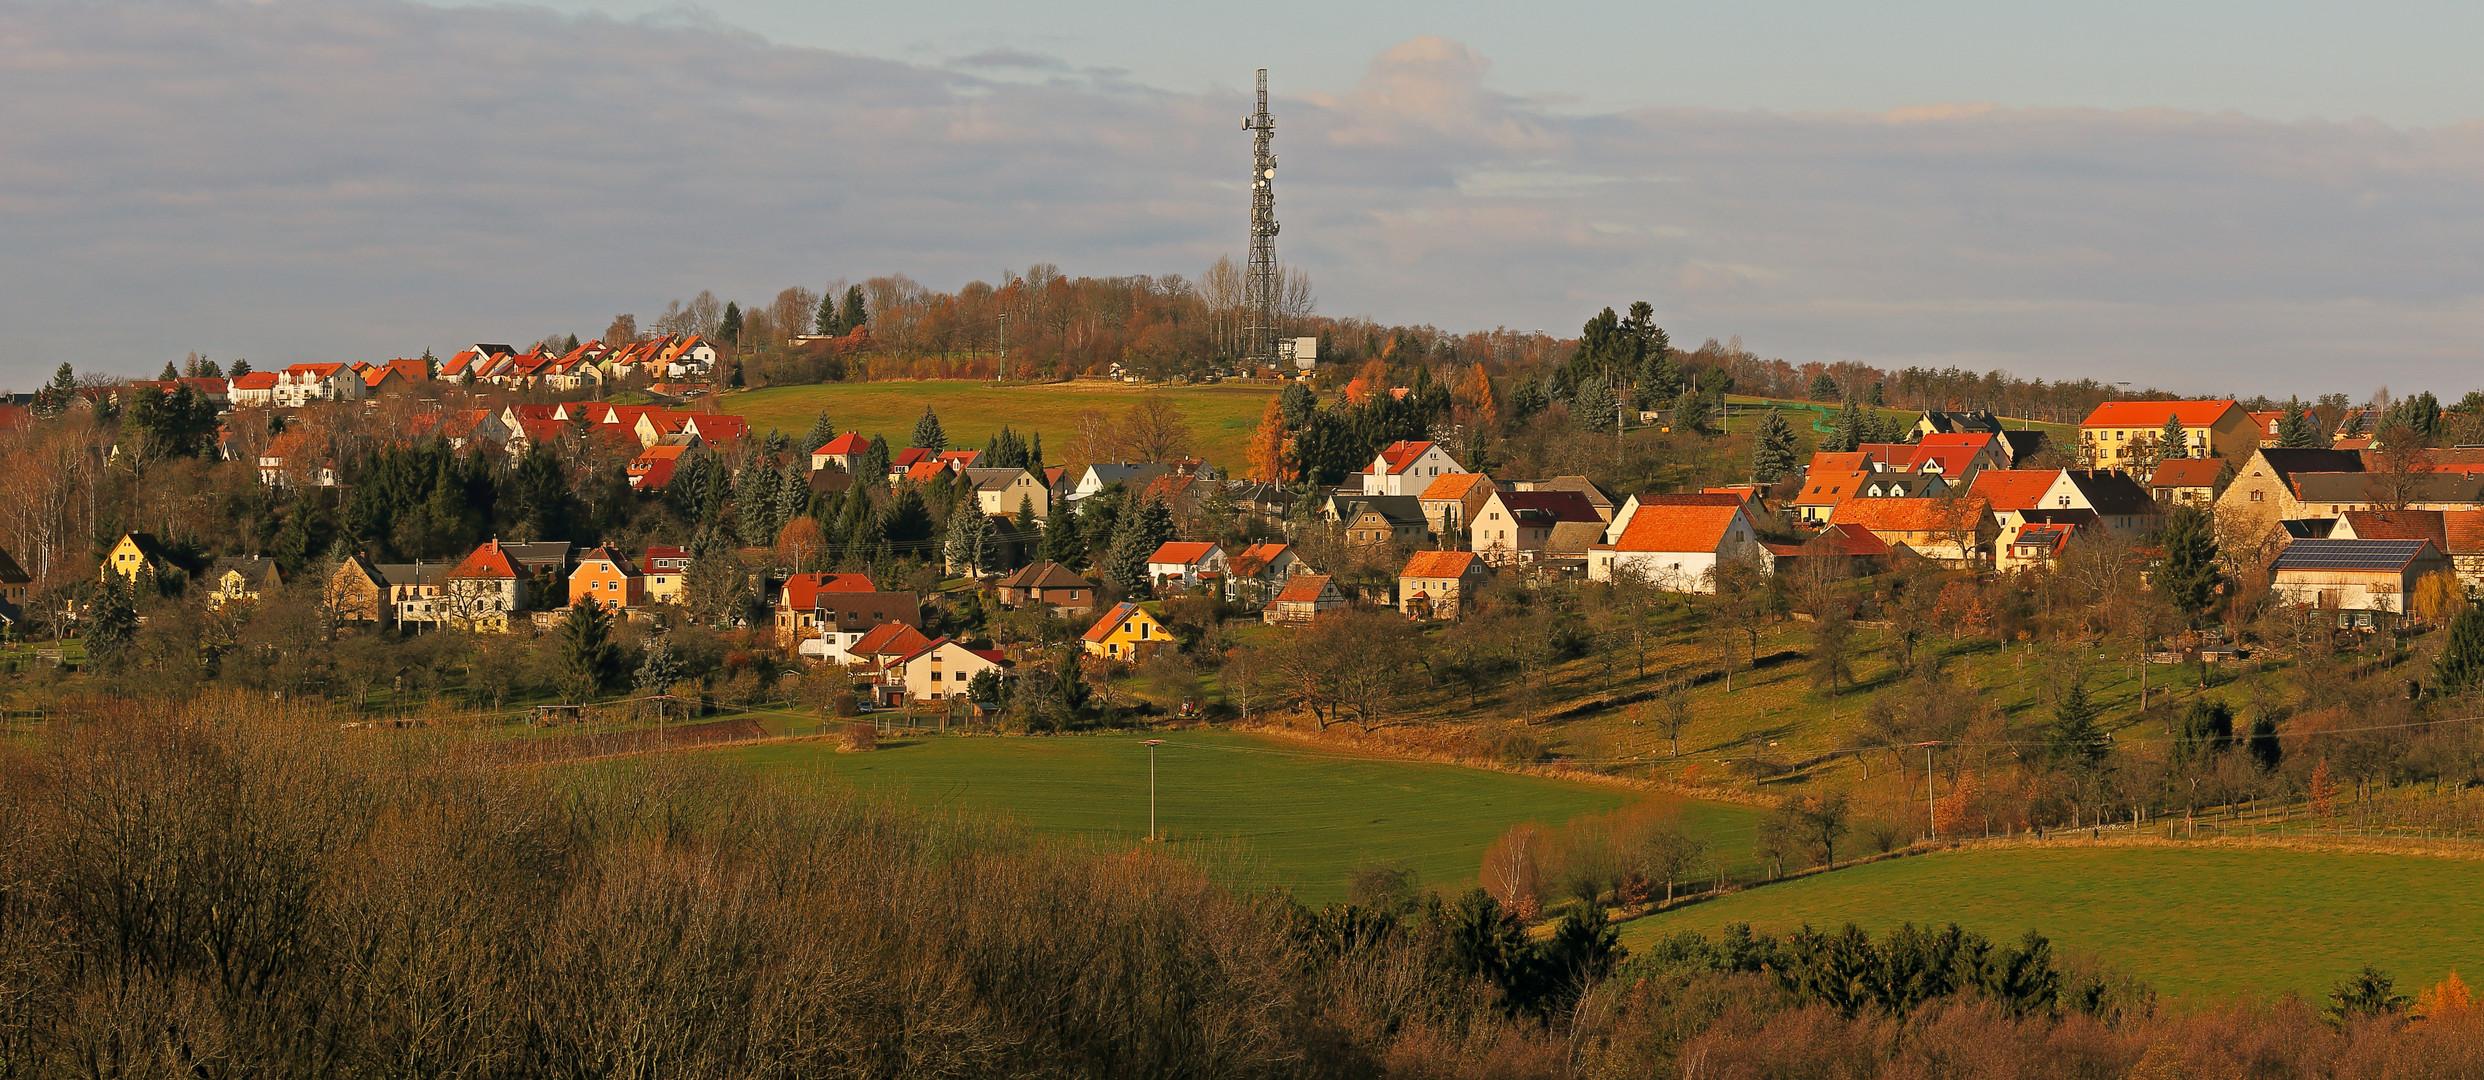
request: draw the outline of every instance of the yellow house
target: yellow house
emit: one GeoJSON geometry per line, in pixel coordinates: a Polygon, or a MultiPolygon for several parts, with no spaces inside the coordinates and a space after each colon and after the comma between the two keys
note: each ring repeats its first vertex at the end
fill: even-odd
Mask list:
{"type": "Polygon", "coordinates": [[[151,534],[133,532],[125,534],[106,556],[99,578],[108,573],[118,573],[134,583],[151,567],[160,579],[171,566],[171,561],[156,540],[151,534]]]}
{"type": "Polygon", "coordinates": [[[644,580],[644,595],[647,602],[677,604],[682,602],[684,581],[691,558],[687,549],[665,546],[651,546],[646,551],[641,570],[644,580]]]}
{"type": "Polygon", "coordinates": [[[1159,645],[1171,642],[1172,636],[1152,614],[1133,603],[1126,602],[1116,606],[1082,636],[1084,647],[1091,654],[1117,660],[1136,660],[1159,645]]]}

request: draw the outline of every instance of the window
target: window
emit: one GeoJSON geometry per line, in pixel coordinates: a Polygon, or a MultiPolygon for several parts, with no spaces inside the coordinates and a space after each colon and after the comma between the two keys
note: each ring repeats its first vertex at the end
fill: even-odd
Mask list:
{"type": "Polygon", "coordinates": [[[2257,490],[2249,492],[2249,501],[2254,502],[2259,502],[2264,501],[2264,493],[2257,490]]]}

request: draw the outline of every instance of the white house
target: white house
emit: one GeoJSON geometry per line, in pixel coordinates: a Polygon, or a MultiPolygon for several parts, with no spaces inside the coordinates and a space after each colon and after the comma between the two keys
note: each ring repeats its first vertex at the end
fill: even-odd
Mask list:
{"type": "Polygon", "coordinates": [[[1169,471],[1168,467],[1160,464],[1125,463],[1098,463],[1089,465],[1065,500],[1073,506],[1094,495],[1116,482],[1123,484],[1125,491],[1142,491],[1148,483],[1169,471]]]}
{"type": "Polygon", "coordinates": [[[664,372],[667,379],[690,379],[703,378],[711,373],[718,355],[710,342],[702,337],[693,335],[669,350],[664,372]]]}
{"type": "Polygon", "coordinates": [[[1612,581],[1617,573],[1635,573],[1641,580],[1671,591],[1697,593],[1714,592],[1714,571],[1720,562],[1754,558],[1759,551],[1756,531],[1740,506],[1639,505],[1616,542],[1590,548],[1588,564],[1589,580],[1612,581]]]}
{"type": "Polygon", "coordinates": [[[276,384],[272,390],[272,403],[283,407],[300,407],[309,401],[354,400],[361,398],[366,384],[348,365],[339,363],[293,365],[278,373],[276,384]]]}
{"type": "Polygon", "coordinates": [[[1001,652],[994,650],[972,650],[949,638],[942,637],[891,663],[884,670],[884,682],[903,687],[907,697],[916,700],[938,700],[967,696],[973,677],[987,670],[1005,676],[1008,663],[1001,652]]]}
{"type": "Polygon", "coordinates": [[[1227,560],[1219,546],[1212,542],[1177,542],[1164,543],[1148,558],[1147,573],[1159,590],[1186,591],[1197,586],[1205,579],[1212,577],[1221,578],[1227,570],[1227,560]]]}
{"type": "Polygon", "coordinates": [[[1381,449],[1371,464],[1361,471],[1363,494],[1420,496],[1442,475],[1467,472],[1436,443],[1427,440],[1394,442],[1381,449]]]}

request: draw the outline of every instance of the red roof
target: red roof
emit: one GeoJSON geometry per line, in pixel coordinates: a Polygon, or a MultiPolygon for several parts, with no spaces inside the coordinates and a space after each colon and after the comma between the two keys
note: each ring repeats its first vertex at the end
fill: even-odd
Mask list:
{"type": "Polygon", "coordinates": [[[2357,540],[2430,540],[2438,547],[2447,548],[2446,518],[2443,511],[2435,510],[2347,511],[2341,515],[2357,540]]]}
{"type": "Polygon", "coordinates": [[[1385,464],[1387,474],[1401,474],[1434,445],[1431,441],[1399,441],[1390,444],[1379,452],[1377,462],[1361,471],[1372,474],[1378,465],[1385,464]]]}
{"type": "Polygon", "coordinates": [[[2150,486],[2162,488],[2212,488],[2224,465],[2220,458],[2173,458],[2160,461],[2149,481],[2150,486]]]}
{"type": "Polygon", "coordinates": [[[2457,509],[2442,511],[2447,553],[2454,555],[2484,554],[2484,509],[2457,509]]]}
{"type": "Polygon", "coordinates": [[[655,562],[661,560],[687,559],[689,555],[688,549],[672,546],[650,546],[645,551],[642,565],[645,572],[650,573],[660,572],[655,562]]]}
{"type": "Polygon", "coordinates": [[[500,548],[496,540],[491,540],[474,551],[446,575],[450,579],[515,579],[519,576],[513,563],[500,548]]]}
{"type": "Polygon", "coordinates": [[[1148,564],[1192,565],[1204,559],[1218,546],[1212,542],[1177,542],[1163,543],[1148,559],[1148,564]]]}
{"type": "Polygon", "coordinates": [[[1927,498],[1879,498],[1849,499],[1839,504],[1833,513],[1832,523],[1857,525],[1875,532],[1921,532],[1975,527],[1989,507],[1985,499],[1971,497],[1958,500],[1927,498]]]}
{"type": "Polygon", "coordinates": [[[1978,474],[1969,488],[1970,495],[1987,501],[1996,512],[2023,511],[2038,508],[2042,496],[2059,478],[2061,470],[1987,470],[1978,474]]]}
{"type": "Polygon", "coordinates": [[[586,563],[599,561],[610,564],[612,568],[624,576],[640,576],[642,572],[615,549],[606,544],[590,550],[580,556],[580,570],[584,570],[586,563]]]}
{"type": "Polygon", "coordinates": [[[1495,496],[1504,508],[1515,514],[1539,516],[1558,522],[1584,522],[1604,520],[1582,492],[1562,490],[1538,490],[1534,491],[1500,491],[1495,496]]]}
{"type": "Polygon", "coordinates": [[[2111,401],[2100,404],[2082,423],[2082,427],[2099,427],[2161,429],[2169,416],[2178,419],[2186,429],[2210,428],[2229,413],[2239,409],[2231,399],[2203,401],[2111,401]]]}
{"type": "Polygon", "coordinates": [[[859,593],[877,592],[876,586],[865,573],[805,573],[793,575],[787,579],[782,595],[787,606],[797,609],[816,608],[820,594],[859,593]]]}
{"type": "Polygon", "coordinates": [[[229,380],[230,388],[246,390],[272,390],[278,383],[278,374],[271,371],[255,371],[229,380]]]}
{"type": "Polygon", "coordinates": [[[936,451],[924,448],[909,447],[898,450],[891,459],[892,470],[901,470],[906,469],[919,462],[936,458],[936,451]]]}
{"type": "Polygon", "coordinates": [[[1278,603],[1313,603],[1319,600],[1333,579],[1328,575],[1303,574],[1289,579],[1284,588],[1271,602],[1278,603]]]}
{"type": "Polygon", "coordinates": [[[912,655],[931,641],[917,629],[902,622],[888,622],[876,626],[847,649],[848,655],[881,657],[912,655]]]}
{"type": "Polygon", "coordinates": [[[1849,470],[1830,472],[1815,471],[1807,475],[1804,487],[1794,501],[1794,505],[1834,505],[1852,498],[1874,474],[1867,471],[1849,470]]]}
{"type": "Polygon", "coordinates": [[[912,482],[927,483],[938,478],[948,470],[947,466],[936,460],[922,460],[916,462],[905,470],[904,479],[912,482]]]}
{"type": "Polygon", "coordinates": [[[1399,574],[1400,578],[1460,578],[1479,563],[1479,558],[1475,553],[1466,551],[1434,551],[1415,551],[1399,574]]]}
{"type": "Polygon", "coordinates": [[[1137,604],[1128,602],[1119,603],[1082,635],[1082,640],[1092,642],[1102,642],[1125,621],[1141,610],[1137,604]]]}
{"type": "Polygon", "coordinates": [[[862,454],[867,450],[868,441],[854,432],[848,432],[837,436],[813,451],[813,453],[843,456],[850,456],[862,454]]]}
{"type": "Polygon", "coordinates": [[[1486,477],[1480,473],[1447,473],[1433,480],[1419,496],[1424,501],[1462,500],[1475,486],[1485,481],[1486,477]]]}
{"type": "Polygon", "coordinates": [[[1722,544],[1726,531],[1741,511],[1737,505],[1644,505],[1632,514],[1629,523],[1613,546],[1614,550],[1624,552],[1715,552],[1722,544]]]}
{"type": "Polygon", "coordinates": [[[1823,528],[1811,542],[1829,544],[1845,555],[1873,557],[1887,555],[1889,546],[1870,530],[1851,524],[1833,524],[1823,528]]]}

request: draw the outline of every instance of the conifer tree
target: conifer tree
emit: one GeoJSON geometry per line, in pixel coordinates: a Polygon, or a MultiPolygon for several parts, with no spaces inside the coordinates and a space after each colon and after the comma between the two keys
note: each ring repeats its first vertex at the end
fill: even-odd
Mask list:
{"type": "Polygon", "coordinates": [[[610,637],[610,618],[604,607],[583,596],[578,602],[570,607],[562,622],[557,684],[564,701],[573,704],[592,699],[618,674],[619,650],[610,637]]]}
{"type": "Polygon", "coordinates": [[[165,366],[159,377],[159,381],[173,381],[181,377],[174,362],[167,361],[165,366]]]}
{"type": "Polygon", "coordinates": [[[1599,375],[1589,375],[1581,381],[1574,392],[1571,415],[1572,424],[1583,430],[1603,434],[1613,434],[1618,418],[1618,401],[1606,379],[1599,375]]]}
{"type": "Polygon", "coordinates": [[[1013,521],[1013,528],[1021,537],[1034,535],[1040,528],[1040,520],[1035,513],[1031,501],[1031,495],[1022,495],[1021,502],[1013,521]]]}
{"type": "Polygon", "coordinates": [[[884,437],[875,434],[868,442],[857,468],[857,484],[888,485],[891,465],[891,450],[884,437]]]}
{"type": "Polygon", "coordinates": [[[862,289],[859,285],[849,286],[844,296],[843,303],[839,313],[840,333],[845,334],[868,326],[868,314],[862,289]]]}
{"type": "Polygon", "coordinates": [[[2188,433],[2178,416],[2169,413],[2165,424],[2159,433],[2159,459],[2185,458],[2189,456],[2188,433]]]}
{"type": "Polygon", "coordinates": [[[780,530],[795,519],[809,515],[812,494],[807,474],[799,465],[789,464],[776,472],[776,483],[773,497],[772,520],[780,530]]]}
{"type": "Polygon", "coordinates": [[[1754,447],[1753,480],[1759,484],[1774,484],[1798,465],[1795,433],[1780,411],[1772,409],[1761,420],[1754,447]]]}
{"type": "Polygon", "coordinates": [[[1134,508],[1123,513],[1099,568],[1106,580],[1133,597],[1146,596],[1150,585],[1147,569],[1148,558],[1160,544],[1151,539],[1143,508],[1134,508]]]}
{"type": "Polygon", "coordinates": [[[914,425],[909,445],[916,448],[930,449],[936,451],[945,450],[949,442],[938,418],[932,409],[927,406],[923,414],[914,425]]]}
{"type": "Polygon", "coordinates": [[[2195,620],[2214,605],[2224,578],[2213,533],[2213,522],[2207,511],[2192,505],[2176,506],[2166,514],[2161,536],[2166,560],[2153,583],[2179,612],[2195,620]]]}
{"type": "Polygon", "coordinates": [[[728,302],[716,332],[718,339],[730,347],[738,350],[739,338],[743,328],[743,317],[737,302],[728,302]]]}
{"type": "Polygon", "coordinates": [[[991,572],[997,565],[999,544],[989,516],[969,505],[953,514],[948,532],[945,555],[952,572],[980,575],[991,572]]]}
{"type": "Polygon", "coordinates": [[[2110,752],[2110,739],[2098,724],[2100,710],[2092,701],[2082,681],[2073,682],[2055,708],[2048,734],[2048,745],[2056,759],[2075,766],[2090,767],[2101,763],[2110,752]]]}
{"type": "Polygon", "coordinates": [[[814,322],[814,332],[819,335],[833,337],[842,335],[842,330],[838,323],[838,317],[836,307],[836,297],[832,294],[823,294],[817,309],[814,322]]]}
{"type": "Polygon", "coordinates": [[[1308,387],[1298,382],[1289,382],[1277,398],[1283,419],[1287,429],[1299,430],[1310,423],[1317,404],[1316,397],[1308,387]]]}
{"type": "Polygon", "coordinates": [[[1671,404],[1673,421],[1671,426],[1675,432],[1694,434],[1704,434],[1708,411],[1706,399],[1696,391],[1685,388],[1671,404]]]}
{"type": "Polygon", "coordinates": [[[1835,380],[1824,371],[1816,375],[1809,388],[1809,395],[1811,400],[1823,402],[1837,400],[1840,395],[1835,380]]]}
{"type": "Polygon", "coordinates": [[[1833,423],[1832,432],[1820,443],[1820,449],[1825,452],[1841,453],[1854,451],[1867,438],[1863,429],[1866,419],[1859,404],[1848,398],[1833,423]]]}
{"type": "Polygon", "coordinates": [[[1064,508],[1057,508],[1045,521],[1040,550],[1043,558],[1072,569],[1085,565],[1089,542],[1081,533],[1079,515],[1064,508]]]}
{"type": "Polygon", "coordinates": [[[670,648],[667,635],[657,635],[648,645],[632,681],[641,693],[662,693],[682,679],[683,673],[679,660],[670,648]]]}
{"type": "Polygon", "coordinates": [[[138,628],[135,585],[119,573],[105,573],[91,607],[84,638],[88,654],[109,670],[118,670],[124,660],[138,628]]]}
{"type": "Polygon", "coordinates": [[[2438,692],[2447,697],[2472,691],[2484,684],[2484,608],[2470,606],[2460,611],[2452,620],[2443,650],[2436,663],[2434,676],[2438,692]]]}
{"type": "Polygon", "coordinates": [[[836,433],[828,413],[823,410],[805,435],[799,450],[804,454],[813,453],[835,438],[836,433]]]}
{"type": "Polygon", "coordinates": [[[889,544],[917,544],[931,537],[932,519],[919,486],[912,484],[901,485],[887,509],[880,517],[881,531],[889,544]]]}
{"type": "Polygon", "coordinates": [[[2317,448],[2323,445],[2317,424],[2313,422],[2297,400],[2290,400],[2279,421],[2278,444],[2284,448],[2317,448]]]}
{"type": "MultiPolygon", "coordinates": [[[[252,369],[247,359],[240,359],[233,363],[227,377],[237,379],[250,373],[252,369]]],[[[428,358],[428,350],[425,357],[428,358]]]]}

